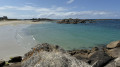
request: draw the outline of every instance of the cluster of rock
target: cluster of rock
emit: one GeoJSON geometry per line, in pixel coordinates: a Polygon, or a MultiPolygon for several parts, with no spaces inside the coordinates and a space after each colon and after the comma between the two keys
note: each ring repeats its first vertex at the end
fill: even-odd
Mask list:
{"type": "Polygon", "coordinates": [[[90,50],[75,50],[69,51],[69,55],[70,54],[80,60],[82,60],[91,65],[93,66],[91,67],[120,67],[120,41],[115,41],[113,42],[112,42],[105,47],[99,48],[96,47],[90,50]]]}
{"type": "Polygon", "coordinates": [[[46,43],[43,44],[35,46],[37,47],[32,48],[32,50],[26,54],[25,55],[24,60],[23,58],[22,66],[25,67],[90,67],[90,65],[86,63],[81,60],[79,60],[74,57],[71,56],[67,53],[68,52],[58,46],[52,45],[50,45],[46,43]]]}
{"type": "Polygon", "coordinates": [[[31,49],[31,51],[30,51],[24,55],[23,59],[20,58],[22,57],[15,57],[13,58],[9,61],[8,62],[13,64],[11,64],[7,66],[6,62],[4,61],[0,61],[0,67],[29,67],[120,67],[120,41],[116,41],[112,42],[105,47],[100,47],[102,48],[95,47],[91,49],[87,49],[71,50],[65,50],[56,45],[51,45],[46,43],[42,44],[39,44],[31,49]],[[21,61],[22,59],[22,63],[21,61]]]}
{"type": "Polygon", "coordinates": [[[54,21],[52,19],[42,18],[34,18],[30,20],[34,21],[33,22],[45,21],[54,21]]]}
{"type": "Polygon", "coordinates": [[[68,24],[72,24],[85,23],[95,23],[95,20],[87,19],[64,19],[57,22],[58,23],[62,24],[63,23],[68,24]]]}
{"type": "Polygon", "coordinates": [[[0,61],[0,67],[23,67],[21,65],[22,57],[21,56],[18,56],[10,58],[11,59],[7,61],[1,60],[0,61]]]}

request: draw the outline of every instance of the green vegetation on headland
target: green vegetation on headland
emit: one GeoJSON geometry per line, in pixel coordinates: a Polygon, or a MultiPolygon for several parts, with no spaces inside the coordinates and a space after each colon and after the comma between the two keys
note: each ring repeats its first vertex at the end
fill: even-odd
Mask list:
{"type": "Polygon", "coordinates": [[[104,47],[95,47],[91,49],[83,49],[69,50],[65,50],[60,47],[56,45],[51,45],[46,43],[42,44],[39,44],[32,48],[29,52],[24,55],[24,57],[19,56],[15,57],[12,57],[9,61],[5,61],[1,60],[0,63],[0,67],[29,67],[49,67],[47,66],[52,67],[119,67],[120,65],[120,41],[116,41],[112,42],[106,46],[104,47]]]}

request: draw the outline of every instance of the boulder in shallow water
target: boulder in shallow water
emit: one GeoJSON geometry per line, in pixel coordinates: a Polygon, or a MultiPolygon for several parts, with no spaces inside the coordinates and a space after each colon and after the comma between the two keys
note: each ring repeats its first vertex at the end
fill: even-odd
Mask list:
{"type": "Polygon", "coordinates": [[[107,48],[113,49],[112,48],[120,47],[120,41],[115,41],[111,42],[111,43],[107,45],[107,48]]]}

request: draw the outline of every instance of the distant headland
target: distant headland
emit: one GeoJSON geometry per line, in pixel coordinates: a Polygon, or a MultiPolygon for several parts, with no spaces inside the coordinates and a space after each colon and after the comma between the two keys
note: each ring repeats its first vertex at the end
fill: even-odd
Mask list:
{"type": "Polygon", "coordinates": [[[25,19],[21,19],[13,18],[11,19],[6,16],[2,16],[4,17],[0,17],[0,21],[14,21],[18,20],[16,21],[21,20],[31,20],[33,22],[46,21],[59,21],[57,23],[63,24],[62,23],[68,24],[72,24],[85,23],[95,23],[96,20],[115,20],[120,21],[120,19],[77,19],[79,18],[73,19],[72,18],[66,19],[56,19],[42,18],[37,18],[25,19]]]}

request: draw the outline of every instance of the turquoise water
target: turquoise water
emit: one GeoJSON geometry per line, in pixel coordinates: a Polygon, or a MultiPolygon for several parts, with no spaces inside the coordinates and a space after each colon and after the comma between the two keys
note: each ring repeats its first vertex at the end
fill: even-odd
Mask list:
{"type": "Polygon", "coordinates": [[[84,48],[88,48],[96,46],[102,46],[107,44],[112,41],[119,40],[120,40],[120,21],[111,20],[108,20],[104,21],[97,21],[97,23],[79,24],[61,24],[53,23],[49,22],[45,24],[33,24],[28,27],[22,30],[24,31],[26,35],[34,37],[34,41],[35,39],[37,43],[48,43],[52,44],[59,45],[64,48],[67,49],[73,49],[84,48]]]}

